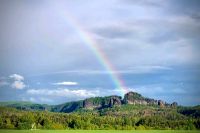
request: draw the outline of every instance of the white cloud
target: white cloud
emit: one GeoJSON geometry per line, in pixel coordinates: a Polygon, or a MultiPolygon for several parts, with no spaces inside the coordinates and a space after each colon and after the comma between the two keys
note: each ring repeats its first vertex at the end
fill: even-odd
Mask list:
{"type": "Polygon", "coordinates": [[[26,86],[24,82],[23,83],[24,77],[18,74],[13,74],[8,77],[14,81],[11,83],[11,87],[17,89],[24,89],[26,86]]]}
{"type": "Polygon", "coordinates": [[[63,82],[53,83],[53,85],[70,85],[68,86],[73,85],[78,85],[78,83],[77,82],[65,81],[63,82]]]}
{"type": "Polygon", "coordinates": [[[32,95],[49,96],[53,96],[57,97],[55,96],[64,97],[68,97],[72,98],[73,97],[77,97],[81,99],[83,98],[92,97],[98,96],[99,91],[95,91],[82,89],[72,90],[65,88],[59,88],[57,89],[33,89],[27,90],[27,93],[32,95]]]}
{"type": "Polygon", "coordinates": [[[10,76],[6,78],[7,77],[1,77],[0,80],[0,86],[6,86],[7,85],[15,89],[25,89],[23,88],[27,87],[24,82],[24,77],[18,74],[14,74],[10,75],[10,76]]]}
{"type": "Polygon", "coordinates": [[[14,81],[11,85],[12,88],[19,89],[23,89],[27,86],[23,83],[25,82],[19,81],[14,81]]]}
{"type": "Polygon", "coordinates": [[[24,80],[24,77],[18,74],[13,74],[9,76],[10,78],[18,81],[24,80]]]}

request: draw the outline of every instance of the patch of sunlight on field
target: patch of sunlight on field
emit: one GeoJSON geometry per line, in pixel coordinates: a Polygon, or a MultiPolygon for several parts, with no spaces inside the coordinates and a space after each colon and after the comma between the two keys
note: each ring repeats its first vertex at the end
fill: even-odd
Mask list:
{"type": "Polygon", "coordinates": [[[0,130],[0,133],[200,133],[200,131],[196,130],[195,131],[181,130],[139,130],[141,131],[137,130],[0,130]]]}

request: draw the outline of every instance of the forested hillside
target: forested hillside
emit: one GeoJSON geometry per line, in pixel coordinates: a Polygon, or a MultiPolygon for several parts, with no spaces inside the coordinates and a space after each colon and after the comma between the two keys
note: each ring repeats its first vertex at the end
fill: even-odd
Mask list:
{"type": "Polygon", "coordinates": [[[89,98],[84,100],[57,105],[52,106],[48,105],[43,105],[26,102],[13,102],[1,103],[0,112],[0,128],[3,129],[117,129],[123,129],[121,130],[130,129],[137,129],[135,130],[144,129],[189,129],[200,129],[200,106],[190,107],[177,106],[177,103],[169,104],[163,101],[146,98],[137,93],[129,92],[124,97],[124,99],[118,96],[99,97],[93,98],[89,98]]]}
{"type": "Polygon", "coordinates": [[[196,112],[191,113],[190,110],[187,114],[188,109],[186,110],[182,108],[170,109],[172,108],[165,108],[161,109],[160,107],[146,106],[142,105],[138,106],[126,105],[122,105],[121,107],[117,106],[110,108],[103,109],[94,111],[95,110],[81,109],[76,111],[72,113],[54,113],[47,111],[23,111],[11,108],[0,107],[0,128],[3,129],[63,129],[125,129],[184,129],[200,129],[200,116],[195,114],[199,114],[200,108],[189,108],[192,110],[196,109],[196,112]]]}
{"type": "Polygon", "coordinates": [[[54,112],[63,112],[68,113],[76,111],[80,109],[101,110],[99,109],[110,108],[114,106],[128,105],[126,104],[133,105],[146,105],[151,106],[168,107],[173,108],[178,106],[179,105],[175,102],[174,102],[170,104],[165,102],[161,100],[157,100],[149,98],[143,97],[142,95],[135,92],[127,92],[129,93],[125,94],[123,99],[119,96],[115,96],[98,97],[94,97],[83,100],[71,102],[69,102],[57,105],[36,104],[35,103],[27,102],[0,102],[0,106],[16,108],[16,109],[25,110],[32,110],[32,111],[36,110],[45,111],[43,110],[54,112]]]}

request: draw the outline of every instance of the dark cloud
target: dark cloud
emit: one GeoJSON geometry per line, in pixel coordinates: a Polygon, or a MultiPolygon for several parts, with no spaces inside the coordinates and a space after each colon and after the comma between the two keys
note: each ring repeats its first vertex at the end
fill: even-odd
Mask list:
{"type": "Polygon", "coordinates": [[[198,19],[199,17],[198,18],[200,10],[199,5],[200,7],[200,1],[198,0],[169,0],[167,5],[166,6],[164,10],[165,13],[173,15],[179,15],[186,16],[190,17],[194,19],[198,19]]]}

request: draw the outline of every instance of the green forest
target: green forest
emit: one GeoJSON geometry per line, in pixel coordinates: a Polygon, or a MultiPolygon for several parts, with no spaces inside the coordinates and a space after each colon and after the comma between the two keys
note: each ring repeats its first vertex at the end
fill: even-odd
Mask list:
{"type": "Polygon", "coordinates": [[[12,108],[4,107],[0,107],[0,128],[3,129],[64,129],[71,129],[100,130],[143,130],[162,129],[189,130],[200,129],[200,120],[199,116],[200,112],[200,106],[192,107],[179,107],[171,109],[172,108],[164,108],[149,106],[142,106],[124,105],[121,106],[115,106],[111,108],[107,108],[100,110],[95,110],[81,109],[71,113],[60,113],[45,111],[27,111],[19,110],[12,108]]]}
{"type": "Polygon", "coordinates": [[[193,130],[200,129],[200,106],[195,106],[191,107],[181,106],[174,102],[171,104],[165,102],[161,100],[157,100],[146,98],[139,94],[135,92],[130,92],[125,95],[123,99],[118,96],[94,97],[83,100],[56,105],[35,104],[28,102],[0,102],[0,129],[48,129],[61,130],[65,129],[92,130],[156,130],[160,129],[171,130],[193,130]]]}

